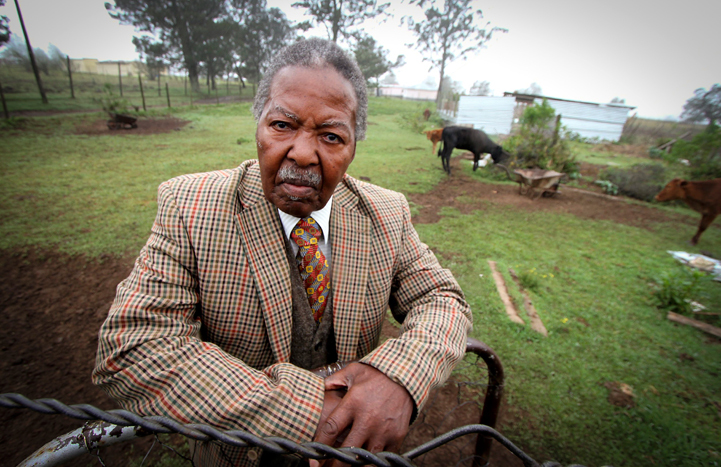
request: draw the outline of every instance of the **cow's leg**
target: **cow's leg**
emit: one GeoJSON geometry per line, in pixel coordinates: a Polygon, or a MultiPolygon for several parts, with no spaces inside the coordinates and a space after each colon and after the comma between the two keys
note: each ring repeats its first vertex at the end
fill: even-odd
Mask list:
{"type": "Polygon", "coordinates": [[[437,142],[433,142],[433,146],[432,153],[433,154],[436,152],[437,142]]]}
{"type": "Polygon", "coordinates": [[[716,218],[717,214],[713,213],[703,214],[697,233],[694,236],[691,241],[692,246],[698,243],[699,239],[702,234],[708,227],[713,221],[716,218]]]}
{"type": "Polygon", "coordinates": [[[473,171],[475,171],[477,170],[480,157],[480,153],[474,153],[474,160],[473,167],[473,171]]]}

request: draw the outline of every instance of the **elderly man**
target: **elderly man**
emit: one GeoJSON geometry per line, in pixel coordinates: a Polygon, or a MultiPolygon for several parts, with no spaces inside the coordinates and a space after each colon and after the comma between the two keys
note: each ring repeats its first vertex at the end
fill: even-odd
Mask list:
{"type": "MultiPolygon", "coordinates": [[[[235,169],[177,177],[160,185],[157,220],[130,276],[118,286],[116,299],[101,330],[94,380],[125,408],[143,415],[164,415],[186,423],[204,423],[223,429],[241,429],[263,436],[280,436],[298,442],[314,440],[330,445],[362,447],[374,452],[398,449],[417,410],[421,410],[430,390],[444,381],[463,354],[472,316],[457,283],[419,239],[411,223],[408,205],[402,195],[354,179],[345,173],[355,155],[356,142],[366,136],[367,102],[364,78],[354,61],[332,42],[313,38],[295,43],[279,53],[260,84],[254,105],[258,161],[246,161],[235,169]],[[378,345],[382,321],[388,308],[403,326],[401,336],[378,345]],[[335,362],[324,378],[309,370],[335,362]]],[[[300,459],[278,458],[254,448],[240,450],[213,441],[195,446],[195,465],[278,465],[296,462],[300,459]]]]}

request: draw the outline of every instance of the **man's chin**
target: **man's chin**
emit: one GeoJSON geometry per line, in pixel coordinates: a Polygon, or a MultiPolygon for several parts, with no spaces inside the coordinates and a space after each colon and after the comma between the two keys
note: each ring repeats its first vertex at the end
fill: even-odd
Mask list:
{"type": "Polygon", "coordinates": [[[282,197],[274,197],[272,201],[280,210],[288,214],[301,218],[309,216],[312,212],[322,208],[320,201],[316,196],[301,198],[293,196],[284,196],[282,197]]]}

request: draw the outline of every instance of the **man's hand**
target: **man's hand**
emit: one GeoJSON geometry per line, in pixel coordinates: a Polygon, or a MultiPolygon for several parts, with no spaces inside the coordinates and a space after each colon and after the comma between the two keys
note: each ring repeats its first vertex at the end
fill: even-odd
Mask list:
{"type": "MultiPolygon", "coordinates": [[[[321,443],[337,447],[360,447],[372,452],[389,451],[398,451],[408,431],[410,419],[414,408],[414,402],[405,388],[389,379],[386,375],[371,366],[359,363],[353,363],[325,379],[325,392],[324,406],[314,440],[321,443]]],[[[336,467],[342,465],[340,461],[332,460],[328,467],[336,467]]],[[[311,467],[321,465],[318,461],[310,460],[311,467]]]]}

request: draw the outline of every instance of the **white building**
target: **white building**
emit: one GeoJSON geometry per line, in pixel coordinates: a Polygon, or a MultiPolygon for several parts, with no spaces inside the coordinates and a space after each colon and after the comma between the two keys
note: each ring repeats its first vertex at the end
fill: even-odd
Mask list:
{"type": "Polygon", "coordinates": [[[561,115],[561,122],[568,130],[585,138],[594,138],[599,140],[616,141],[620,139],[629,111],[636,107],[623,104],[603,104],[516,93],[505,92],[503,97],[461,96],[456,112],[445,115],[453,124],[481,129],[488,134],[510,134],[527,107],[546,99],[554,109],[557,115],[561,115]]]}
{"type": "Polygon", "coordinates": [[[430,89],[421,85],[417,86],[406,87],[398,85],[386,85],[382,84],[378,86],[377,96],[396,97],[405,99],[435,101],[437,94],[437,89],[430,89]]]}

